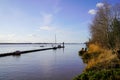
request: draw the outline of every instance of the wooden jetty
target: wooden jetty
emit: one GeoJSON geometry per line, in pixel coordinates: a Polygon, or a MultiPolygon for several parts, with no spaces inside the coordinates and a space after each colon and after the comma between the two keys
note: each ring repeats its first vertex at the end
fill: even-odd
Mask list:
{"type": "Polygon", "coordinates": [[[59,48],[64,48],[64,46],[60,46],[62,47],[57,47],[49,48],[39,49],[31,50],[21,51],[17,51],[13,52],[5,53],[0,54],[0,57],[11,56],[15,56],[27,53],[39,51],[51,50],[55,50],[59,48]]]}

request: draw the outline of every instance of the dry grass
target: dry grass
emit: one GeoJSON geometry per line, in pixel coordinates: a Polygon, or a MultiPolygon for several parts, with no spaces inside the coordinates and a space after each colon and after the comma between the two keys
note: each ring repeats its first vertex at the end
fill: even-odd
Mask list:
{"type": "Polygon", "coordinates": [[[102,48],[99,46],[95,44],[91,44],[90,46],[89,44],[89,48],[88,53],[85,53],[90,55],[93,57],[91,58],[90,58],[87,64],[86,70],[87,69],[89,69],[96,66],[97,68],[99,63],[100,65],[101,66],[107,66],[112,62],[110,61],[115,61],[117,58],[118,57],[114,54],[113,54],[111,50],[107,50],[102,48]],[[96,54],[97,56],[98,57],[95,56],[96,54]]]}
{"type": "Polygon", "coordinates": [[[96,53],[101,53],[103,50],[99,45],[95,44],[91,44],[90,43],[88,52],[89,54],[96,53]]]}
{"type": "Polygon", "coordinates": [[[96,44],[89,44],[88,49],[89,50],[82,55],[83,61],[87,63],[87,64],[86,68],[82,74],[74,78],[74,80],[120,80],[120,75],[119,77],[120,73],[120,60],[115,53],[114,54],[112,50],[108,50],[103,48],[96,44]]]}

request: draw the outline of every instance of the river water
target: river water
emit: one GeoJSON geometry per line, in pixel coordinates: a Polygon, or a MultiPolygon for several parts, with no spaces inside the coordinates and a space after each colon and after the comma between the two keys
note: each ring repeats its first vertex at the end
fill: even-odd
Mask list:
{"type": "MultiPolygon", "coordinates": [[[[34,52],[20,55],[21,56],[14,56],[0,57],[0,80],[72,80],[72,79],[83,71],[85,67],[85,65],[82,60],[80,56],[79,57],[78,52],[84,45],[82,44],[76,44],[68,45],[66,44],[64,49],[50,50],[34,52]]],[[[11,52],[17,50],[25,50],[36,49],[41,48],[39,44],[20,44],[18,45],[0,45],[0,53],[11,52]]],[[[44,46],[46,47],[42,47],[42,48],[49,47],[51,46],[49,45],[44,46]]]]}

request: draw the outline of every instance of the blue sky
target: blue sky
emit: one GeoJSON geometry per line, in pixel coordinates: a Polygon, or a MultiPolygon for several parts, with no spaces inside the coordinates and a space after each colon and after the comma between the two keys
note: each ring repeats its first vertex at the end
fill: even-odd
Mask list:
{"type": "MultiPolygon", "coordinates": [[[[57,36],[57,42],[77,42],[79,43],[84,42],[88,40],[90,36],[89,29],[89,25],[91,22],[94,16],[97,7],[101,7],[103,5],[102,2],[104,0],[0,0],[0,43],[5,42],[48,42],[54,42],[55,33],[57,36]]],[[[109,3],[115,4],[116,3],[120,2],[119,0],[105,0],[109,3]]]]}

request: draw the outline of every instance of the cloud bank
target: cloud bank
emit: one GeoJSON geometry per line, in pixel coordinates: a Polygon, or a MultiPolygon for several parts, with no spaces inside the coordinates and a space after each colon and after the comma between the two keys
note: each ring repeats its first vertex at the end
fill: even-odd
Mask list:
{"type": "MultiPolygon", "coordinates": [[[[94,15],[97,13],[97,10],[93,9],[90,9],[88,12],[89,14],[94,15]]],[[[100,8],[104,6],[104,3],[100,3],[102,2],[96,4],[97,9],[98,8],[100,8]]]]}
{"type": "Polygon", "coordinates": [[[96,10],[95,9],[91,9],[87,12],[92,15],[96,14],[96,10]]]}
{"type": "Polygon", "coordinates": [[[104,6],[104,3],[100,3],[102,2],[98,3],[97,2],[96,7],[98,7],[99,8],[104,6]]]}

